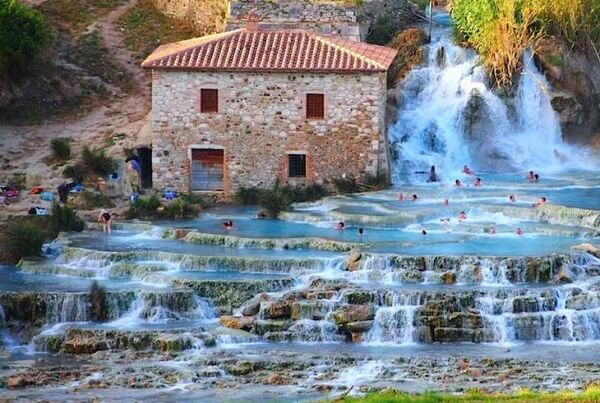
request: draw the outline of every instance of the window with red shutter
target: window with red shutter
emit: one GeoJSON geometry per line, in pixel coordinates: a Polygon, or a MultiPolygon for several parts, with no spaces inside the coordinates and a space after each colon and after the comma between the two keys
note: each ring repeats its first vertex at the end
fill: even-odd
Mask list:
{"type": "Polygon", "coordinates": [[[218,113],[218,89],[206,89],[202,88],[200,96],[200,109],[201,113],[218,113]]]}
{"type": "Polygon", "coordinates": [[[324,119],[324,94],[308,93],[310,94],[306,94],[306,115],[307,119],[324,119]]]}

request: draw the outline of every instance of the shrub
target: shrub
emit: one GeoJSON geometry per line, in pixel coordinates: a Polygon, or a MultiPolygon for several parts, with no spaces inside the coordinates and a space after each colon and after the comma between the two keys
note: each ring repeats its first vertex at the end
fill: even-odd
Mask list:
{"type": "Polygon", "coordinates": [[[85,168],[80,163],[76,163],[76,164],[66,166],[63,170],[62,172],[64,177],[72,179],[73,181],[77,181],[81,178],[85,177],[85,168]]]}
{"type": "Polygon", "coordinates": [[[181,199],[177,199],[172,201],[165,205],[163,209],[158,211],[158,218],[167,219],[178,219],[194,217],[198,215],[198,206],[181,199]]]}
{"type": "Polygon", "coordinates": [[[26,175],[23,173],[15,173],[9,180],[7,184],[9,188],[11,188],[16,189],[20,191],[24,189],[26,185],[26,175]]]}
{"type": "Polygon", "coordinates": [[[9,257],[12,261],[17,261],[25,257],[37,257],[41,255],[41,250],[47,234],[41,220],[33,219],[27,219],[25,220],[19,220],[9,223],[7,229],[6,249],[9,257]]]}
{"type": "Polygon", "coordinates": [[[103,208],[113,208],[114,204],[110,198],[110,197],[98,192],[84,191],[80,193],[81,200],[82,198],[84,208],[89,209],[98,208],[102,207],[103,208]]]}
{"type": "Polygon", "coordinates": [[[21,74],[29,68],[33,62],[37,59],[52,40],[52,35],[41,14],[23,5],[18,0],[0,0],[0,73],[8,73],[12,75],[16,75],[21,74]]]}
{"type": "Polygon", "coordinates": [[[50,143],[51,147],[52,153],[55,159],[62,161],[69,160],[71,156],[70,138],[53,138],[50,143]]]}
{"type": "Polygon", "coordinates": [[[94,280],[90,288],[90,304],[91,306],[90,317],[92,321],[106,321],[108,318],[107,306],[106,297],[106,289],[94,280]]]}
{"type": "Polygon", "coordinates": [[[117,163],[116,159],[107,155],[106,154],[105,150],[93,149],[93,150],[86,146],[83,147],[82,154],[82,158],[83,166],[91,173],[102,176],[106,176],[113,172],[117,167],[117,163]]]}
{"type": "Polygon", "coordinates": [[[385,45],[392,40],[399,30],[398,24],[392,16],[388,15],[384,15],[377,18],[370,28],[367,34],[366,38],[366,42],[381,45],[385,45]]]}
{"type": "Polygon", "coordinates": [[[261,213],[268,217],[274,218],[278,216],[280,212],[290,210],[292,203],[299,202],[305,202],[319,200],[327,194],[326,190],[321,186],[317,184],[310,185],[305,187],[280,186],[277,184],[273,189],[261,189],[256,187],[246,188],[240,188],[235,196],[235,200],[238,205],[259,205],[263,209],[261,213]]]}
{"type": "Polygon", "coordinates": [[[129,219],[134,219],[134,218],[147,220],[166,219],[178,219],[196,217],[198,213],[199,208],[197,204],[193,204],[183,198],[179,198],[164,205],[163,206],[160,200],[156,195],[146,198],[139,198],[135,203],[131,204],[125,215],[129,219]]]}
{"type": "Polygon", "coordinates": [[[256,187],[245,188],[241,187],[236,193],[234,198],[236,203],[241,206],[252,205],[258,205],[261,196],[264,190],[256,187]]]}
{"type": "Polygon", "coordinates": [[[125,216],[129,219],[139,218],[140,219],[152,218],[157,217],[158,213],[158,209],[162,206],[160,200],[156,195],[152,195],[151,197],[145,198],[140,197],[136,202],[131,204],[128,210],[126,211],[125,216]]]}
{"type": "Polygon", "coordinates": [[[82,219],[78,217],[74,210],[67,206],[62,206],[58,203],[54,203],[52,210],[52,214],[50,219],[51,228],[55,235],[62,231],[75,231],[79,232],[83,231],[85,225],[82,219]]]}
{"type": "Polygon", "coordinates": [[[191,205],[195,205],[201,207],[201,208],[205,208],[208,204],[204,199],[202,196],[192,193],[186,193],[188,194],[184,194],[180,195],[179,199],[191,205]]]}
{"type": "Polygon", "coordinates": [[[367,175],[361,183],[355,177],[338,177],[331,179],[338,193],[345,194],[356,193],[370,191],[381,190],[387,188],[389,184],[388,178],[385,174],[378,175],[367,175]]]}

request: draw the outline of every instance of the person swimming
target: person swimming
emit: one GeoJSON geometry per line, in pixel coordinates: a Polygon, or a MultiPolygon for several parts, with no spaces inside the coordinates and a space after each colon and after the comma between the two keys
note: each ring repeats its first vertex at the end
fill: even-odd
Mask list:
{"type": "Polygon", "coordinates": [[[496,234],[496,228],[492,226],[493,227],[489,227],[486,232],[489,234],[494,235],[496,234]]]}
{"type": "Polygon", "coordinates": [[[336,230],[344,230],[345,228],[345,223],[342,221],[341,221],[337,223],[335,227],[336,230]]]}
{"type": "Polygon", "coordinates": [[[516,203],[516,198],[512,193],[509,197],[509,201],[514,203],[515,201],[516,203]]]}
{"type": "Polygon", "coordinates": [[[533,171],[529,171],[527,176],[527,180],[531,182],[533,182],[535,179],[535,172],[533,171]]]}
{"type": "Polygon", "coordinates": [[[430,169],[429,174],[428,182],[436,182],[438,181],[437,176],[435,169],[435,166],[432,165],[430,169]]]}
{"type": "Polygon", "coordinates": [[[475,183],[474,181],[474,186],[477,187],[481,187],[482,185],[481,178],[476,178],[475,183]]]}
{"type": "Polygon", "coordinates": [[[442,225],[448,225],[450,222],[450,218],[441,218],[440,221],[442,225]]]}
{"type": "Polygon", "coordinates": [[[415,194],[413,194],[412,197],[412,201],[415,202],[418,200],[418,196],[415,194]]]}
{"type": "Polygon", "coordinates": [[[455,182],[455,186],[457,187],[461,187],[462,185],[460,180],[458,179],[456,179],[455,182]]]}
{"type": "Polygon", "coordinates": [[[517,227],[515,232],[517,232],[515,233],[519,236],[522,236],[524,233],[524,231],[519,227],[517,227]]]}
{"type": "Polygon", "coordinates": [[[537,202],[532,205],[533,208],[536,208],[541,207],[545,205],[547,201],[546,197],[541,197],[537,202]]]}
{"type": "Polygon", "coordinates": [[[474,175],[474,172],[466,165],[464,165],[463,168],[462,173],[469,175],[474,175]]]}
{"type": "Polygon", "coordinates": [[[427,231],[423,229],[421,232],[422,235],[427,235],[427,231]]]}
{"type": "Polygon", "coordinates": [[[234,224],[232,220],[228,220],[224,222],[223,225],[226,230],[229,230],[233,228],[234,226],[234,224]]]}
{"type": "Polygon", "coordinates": [[[458,220],[461,222],[467,219],[467,215],[466,215],[465,211],[461,211],[461,212],[458,217],[458,220]]]}
{"type": "Polygon", "coordinates": [[[534,174],[534,178],[533,182],[537,182],[535,183],[539,182],[539,176],[536,172],[536,174],[534,174]]]}
{"type": "Polygon", "coordinates": [[[364,230],[362,227],[358,229],[358,233],[360,237],[361,236],[364,234],[364,230]]]}

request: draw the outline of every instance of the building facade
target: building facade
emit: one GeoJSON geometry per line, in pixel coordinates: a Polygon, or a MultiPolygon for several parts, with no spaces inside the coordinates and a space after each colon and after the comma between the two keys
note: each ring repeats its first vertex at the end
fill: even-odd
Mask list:
{"type": "Polygon", "coordinates": [[[174,188],[180,191],[219,191],[224,198],[229,198],[241,187],[271,187],[276,183],[298,185],[314,183],[328,185],[331,178],[344,175],[358,177],[389,173],[388,145],[385,131],[386,73],[396,54],[396,50],[300,30],[264,30],[256,26],[159,47],[142,65],[152,70],[152,163],[154,188],[174,188]]]}

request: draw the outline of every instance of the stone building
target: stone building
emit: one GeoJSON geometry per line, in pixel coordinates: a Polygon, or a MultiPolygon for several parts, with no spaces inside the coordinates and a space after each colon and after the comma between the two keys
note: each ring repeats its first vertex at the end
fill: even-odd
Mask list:
{"type": "Polygon", "coordinates": [[[368,174],[389,174],[389,150],[385,128],[386,92],[386,73],[396,54],[396,50],[302,30],[276,30],[264,29],[251,20],[245,28],[161,46],[143,62],[143,67],[152,70],[152,163],[154,188],[161,189],[171,187],[181,191],[215,191],[227,199],[241,187],[271,187],[276,183],[298,185],[317,183],[328,185],[330,178],[343,175],[361,178],[368,174]]]}

